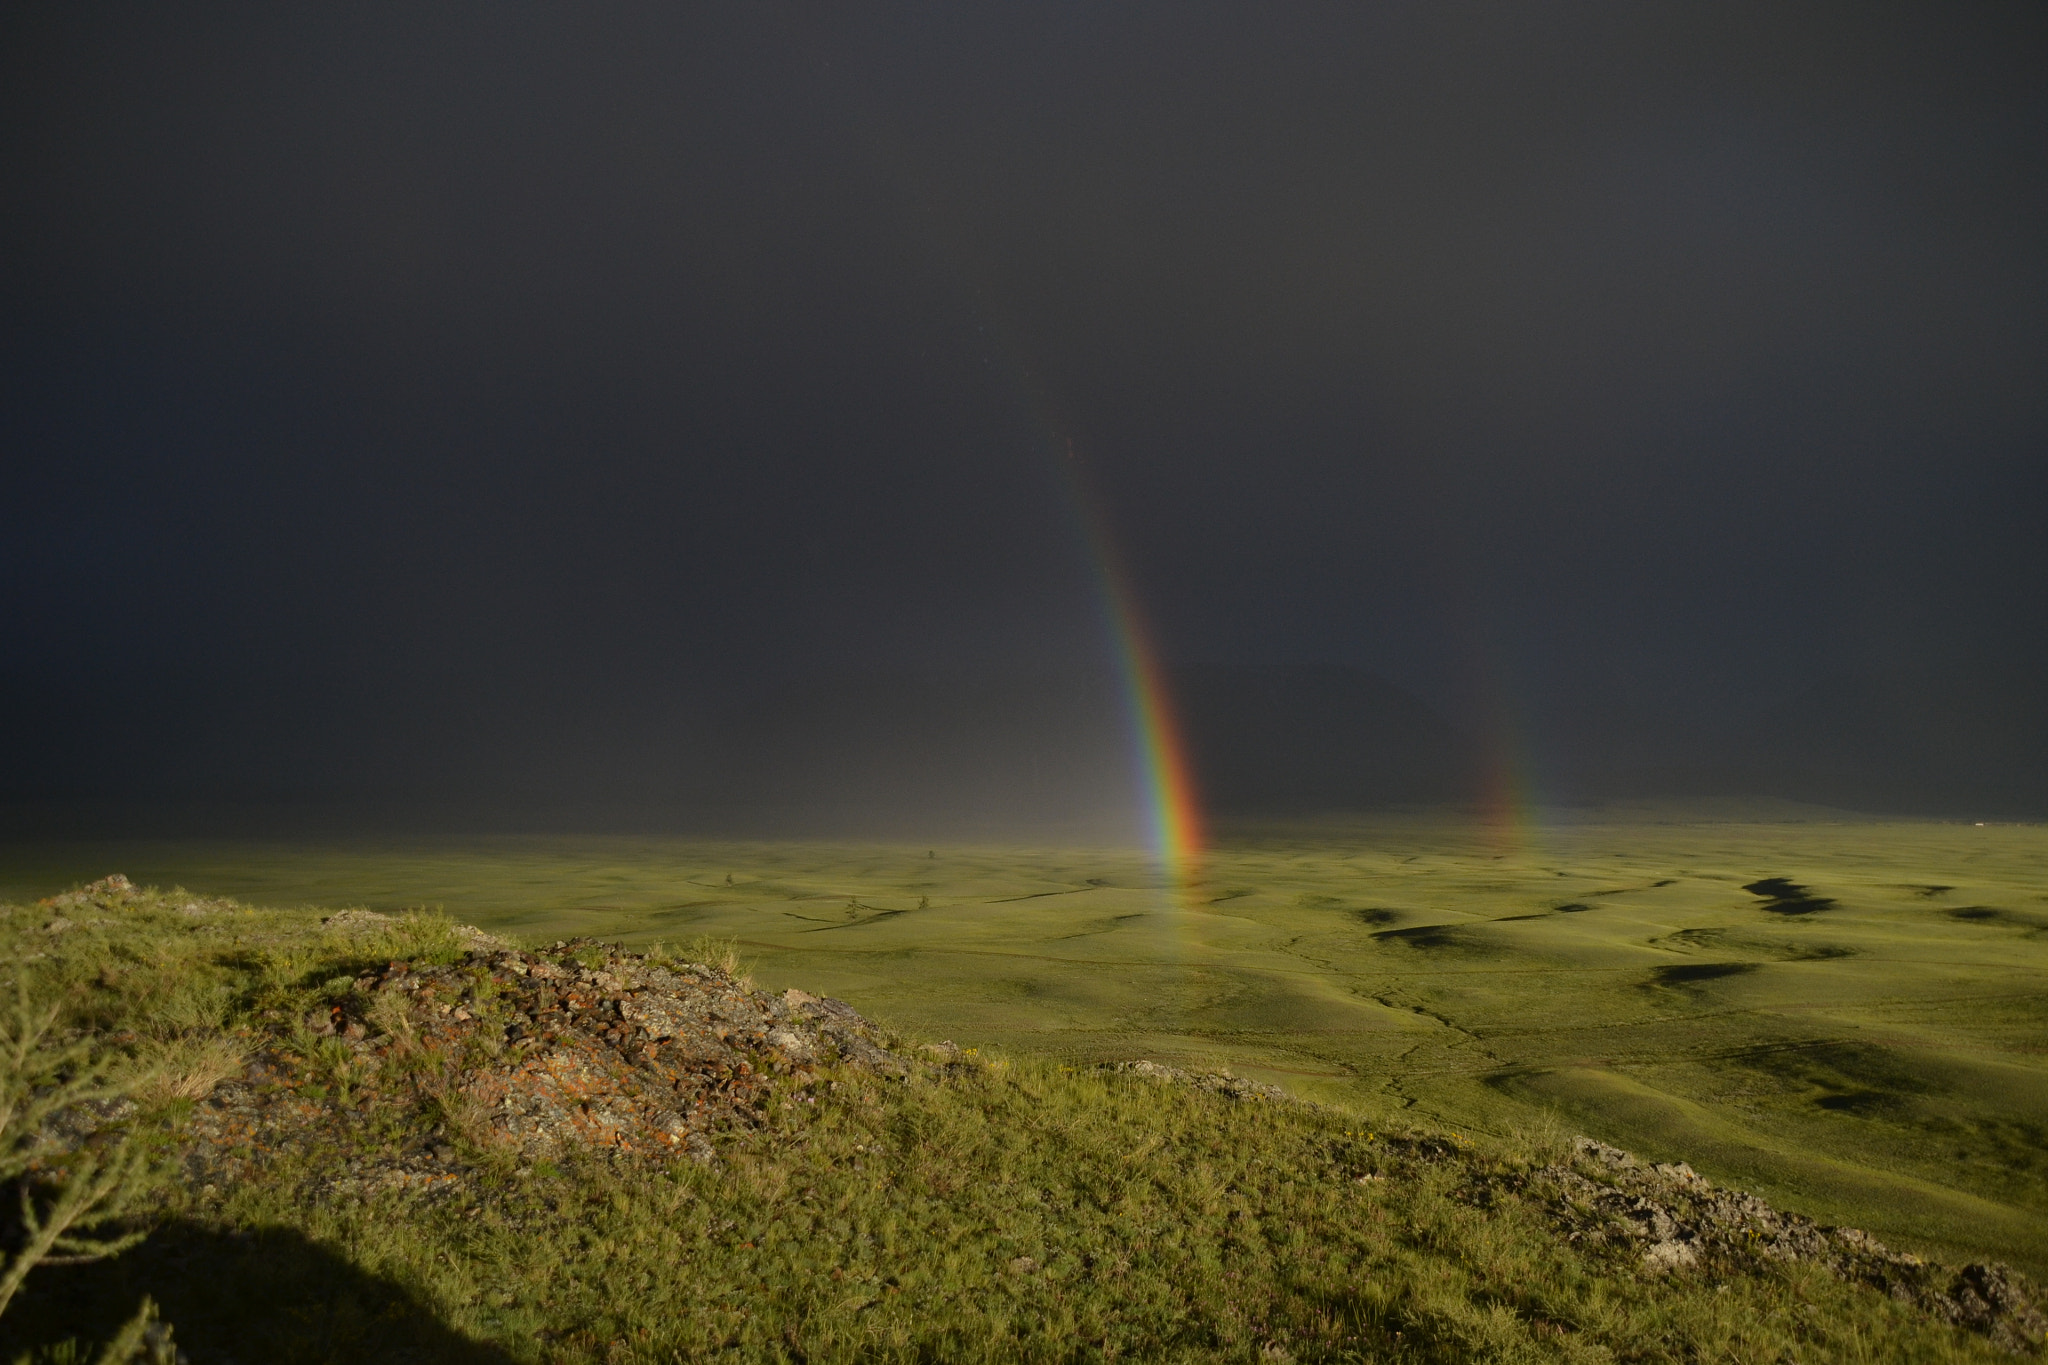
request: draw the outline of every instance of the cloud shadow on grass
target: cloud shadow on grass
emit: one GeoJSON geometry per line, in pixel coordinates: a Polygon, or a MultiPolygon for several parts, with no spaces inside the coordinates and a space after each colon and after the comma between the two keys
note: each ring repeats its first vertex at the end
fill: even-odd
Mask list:
{"type": "Polygon", "coordinates": [[[1832,899],[1814,895],[1808,888],[1782,877],[1771,877],[1745,884],[1742,889],[1763,899],[1765,903],[1761,908],[1771,913],[1783,915],[1802,915],[1830,909],[1837,903],[1832,899]]]}
{"type": "Polygon", "coordinates": [[[1657,986],[1684,987],[1751,973],[1759,969],[1756,963],[1720,962],[1671,965],[1658,967],[1652,970],[1652,984],[1657,986]]]}
{"type": "Polygon", "coordinates": [[[1437,924],[1379,931],[1370,936],[1375,941],[1426,950],[1450,950],[1499,956],[1499,950],[1461,925],[1437,924]]]}
{"type": "Polygon", "coordinates": [[[1950,918],[1969,923],[1977,923],[2025,930],[2035,933],[2048,929],[2048,917],[1986,906],[1969,906],[1950,909],[1944,912],[1950,918]]]}

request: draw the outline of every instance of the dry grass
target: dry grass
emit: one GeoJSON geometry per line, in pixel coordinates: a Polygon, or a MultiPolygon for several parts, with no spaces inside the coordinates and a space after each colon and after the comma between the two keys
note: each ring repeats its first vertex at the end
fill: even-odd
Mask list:
{"type": "Polygon", "coordinates": [[[711,966],[739,980],[744,988],[751,988],[751,978],[745,974],[739,940],[735,937],[701,935],[690,940],[678,960],[711,966]]]}
{"type": "Polygon", "coordinates": [[[144,1105],[158,1106],[175,1101],[200,1099],[210,1093],[219,1082],[242,1071],[249,1049],[245,1041],[232,1035],[212,1034],[177,1038],[161,1045],[153,1054],[137,1061],[129,1088],[132,1095],[144,1105]]]}

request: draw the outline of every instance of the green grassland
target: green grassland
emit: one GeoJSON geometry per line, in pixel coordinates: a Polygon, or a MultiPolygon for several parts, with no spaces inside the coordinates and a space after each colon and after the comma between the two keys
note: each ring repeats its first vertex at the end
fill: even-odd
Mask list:
{"type": "Polygon", "coordinates": [[[1191,891],[1168,886],[1142,855],[1127,851],[530,839],[441,844],[39,846],[6,852],[0,890],[16,900],[106,872],[259,902],[444,908],[458,919],[527,939],[590,934],[632,943],[736,935],[762,983],[837,995],[902,1029],[1056,1062],[1137,1057],[1237,1070],[1363,1117],[1503,1134],[1541,1114],[1655,1159],[1679,1159],[1784,1206],[1947,1259],[1996,1258],[2048,1277],[2048,828],[1871,821],[1640,816],[1508,830],[1441,814],[1240,830],[1221,843],[1191,891]],[[1776,878],[1793,891],[1744,890],[1776,878]]]}
{"type": "MultiPolygon", "coordinates": [[[[41,1265],[0,1317],[0,1359],[24,1365],[78,1365],[148,1296],[193,1365],[398,1361],[585,1365],[690,1361],[1317,1361],[1431,1365],[1634,1362],[1991,1362],[2012,1356],[1876,1288],[1836,1278],[1820,1265],[1726,1251],[1674,1272],[1646,1265],[1642,1243],[1561,1215],[1603,1172],[1550,1128],[1473,1139],[1399,1121],[1367,1124],[1339,1109],[1250,1099],[1028,1056],[928,1049],[888,1036],[908,1066],[899,1080],[839,1062],[782,1074],[744,1123],[718,1131],[714,1161],[646,1160],[571,1148],[542,1161],[505,1146],[433,1081],[456,1054],[429,1057],[403,990],[380,995],[365,1015],[392,1043],[375,1068],[302,1023],[350,973],[393,960],[487,977],[447,919],[413,914],[366,933],[321,926],[317,915],[143,892],[90,904],[54,934],[49,912],[16,906],[0,917],[0,986],[59,1004],[66,1027],[102,1048],[138,1106],[96,1138],[158,1151],[173,1167],[133,1226],[142,1243],[91,1263],[41,1265]],[[282,1142],[248,1131],[241,1174],[217,1184],[187,1168],[198,1097],[254,1047],[284,1049],[308,1068],[266,1088],[280,1106],[331,1105],[339,1122],[282,1142]],[[429,1189],[366,1185],[354,1178],[377,1162],[425,1149],[457,1183],[429,1189]]],[[[10,1104],[37,1080],[9,1062],[10,1104]]]]}

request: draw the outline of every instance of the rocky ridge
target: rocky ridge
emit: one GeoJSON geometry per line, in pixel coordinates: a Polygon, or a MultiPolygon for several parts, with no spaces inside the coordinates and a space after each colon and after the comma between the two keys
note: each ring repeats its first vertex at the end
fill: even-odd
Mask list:
{"type": "Polygon", "coordinates": [[[1823,1225],[1802,1215],[1780,1211],[1752,1194],[1718,1187],[1684,1163],[1642,1163],[1625,1151],[1581,1136],[1573,1141],[1575,1162],[1544,1167],[1538,1174],[1552,1193],[1551,1209],[1569,1239],[1639,1248],[1642,1266],[1653,1271],[1673,1271],[1752,1259],[1817,1264],[1839,1279],[1862,1283],[1944,1321],[1983,1335],[2002,1348],[2020,1355],[2039,1352],[2048,1333],[2038,1289],[2010,1268],[1994,1263],[1974,1263],[1957,1269],[1891,1250],[1861,1230],[1823,1225]]]}
{"type": "MultiPolygon", "coordinates": [[[[666,963],[585,939],[529,953],[470,929],[464,960],[435,966],[396,961],[324,983],[320,1006],[301,1019],[277,1020],[252,1049],[244,1068],[198,1102],[187,1126],[187,1171],[196,1184],[217,1185],[262,1164],[332,1143],[352,1153],[325,1184],[340,1189],[453,1187],[462,1184],[475,1159],[494,1150],[531,1162],[589,1149],[618,1157],[711,1160],[718,1133],[753,1126],[769,1104],[808,1105],[834,1066],[895,1078],[909,1069],[876,1028],[843,1002],[794,990],[771,996],[716,966],[666,963]],[[418,1118],[416,1143],[368,1153],[346,1138],[374,1112],[390,1118],[392,1104],[418,1118]]],[[[329,929],[374,928],[378,917],[359,911],[328,919],[329,929]]]]}
{"type": "MultiPolygon", "coordinates": [[[[1643,1271],[1654,1274],[1704,1271],[1761,1260],[1817,1265],[1839,1279],[1865,1285],[1947,1323],[1981,1335],[2000,1348],[2017,1355],[2039,1355],[2048,1339],[2042,1291],[2024,1276],[1999,1263],[1971,1263],[1958,1269],[1892,1250],[1862,1230],[1820,1224],[1809,1217],[1779,1210],[1754,1194],[1717,1187],[1685,1163],[1647,1163],[1616,1147],[1582,1136],[1572,1139],[1571,1159],[1539,1168],[1531,1178],[1508,1181],[1516,1193],[1541,1199],[1565,1240],[1632,1252],[1643,1271]]],[[[1299,1103],[1278,1087],[1220,1073],[1194,1072],[1145,1060],[1104,1064],[1098,1070],[1209,1091],[1233,1099],[1299,1103]]],[[[1426,1165],[1463,1160],[1471,1150],[1463,1140],[1385,1138],[1382,1149],[1406,1162],[1426,1165]]],[[[1468,1194],[1483,1203],[1496,1180],[1482,1175],[1468,1194]]],[[[1376,1163],[1358,1179],[1387,1179],[1376,1163]]]]}

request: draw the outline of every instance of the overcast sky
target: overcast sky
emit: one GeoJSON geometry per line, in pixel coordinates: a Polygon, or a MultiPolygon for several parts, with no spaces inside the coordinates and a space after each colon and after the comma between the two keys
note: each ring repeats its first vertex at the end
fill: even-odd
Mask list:
{"type": "Polygon", "coordinates": [[[1353,666],[1405,689],[1482,744],[1514,745],[1561,790],[1632,761],[1677,793],[1718,749],[1843,724],[1801,762],[2020,799],[2046,792],[2048,624],[2048,12],[2035,4],[985,4],[457,5],[8,6],[0,39],[0,671],[8,691],[6,795],[552,791],[654,798],[713,790],[705,756],[743,730],[804,783],[798,751],[858,732],[860,774],[890,769],[879,715],[936,689],[986,698],[946,710],[970,756],[892,781],[1015,786],[1031,764],[1045,801],[1117,800],[1120,720],[1088,515],[1100,517],[1167,658],[1185,664],[1353,666]]]}

